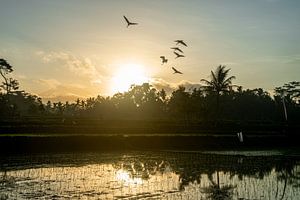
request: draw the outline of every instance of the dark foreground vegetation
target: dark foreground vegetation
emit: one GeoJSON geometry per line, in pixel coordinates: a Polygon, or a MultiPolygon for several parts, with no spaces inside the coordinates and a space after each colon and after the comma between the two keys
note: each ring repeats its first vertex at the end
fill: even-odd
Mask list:
{"type": "Polygon", "coordinates": [[[292,150],[299,153],[300,151],[298,141],[293,138],[282,136],[263,136],[259,137],[255,136],[246,136],[243,143],[239,142],[238,138],[234,136],[178,136],[174,135],[170,136],[164,136],[160,135],[152,136],[98,136],[73,136],[50,136],[46,137],[28,136],[17,136],[19,137],[4,136],[0,138],[0,154],[15,153],[25,153],[62,152],[105,151],[143,150],[165,150],[188,151],[211,150],[217,151],[222,150],[268,150],[279,149],[292,150]]]}
{"type": "MultiPolygon", "coordinates": [[[[252,89],[244,89],[240,86],[233,85],[234,76],[229,76],[229,69],[221,65],[211,72],[211,79],[207,80],[201,79],[202,87],[189,89],[180,86],[169,95],[163,90],[157,90],[148,83],[140,85],[134,85],[126,92],[116,94],[110,97],[99,96],[73,102],[50,102],[44,103],[40,97],[19,90],[19,82],[9,76],[13,70],[11,65],[4,59],[0,59],[0,74],[4,81],[1,86],[0,101],[0,133],[4,142],[4,136],[18,135],[23,136],[42,136],[95,135],[109,136],[113,135],[117,138],[121,136],[155,136],[159,135],[190,136],[203,136],[195,140],[201,141],[205,135],[208,142],[210,137],[236,137],[236,133],[242,131],[246,137],[268,137],[275,136],[269,141],[278,140],[275,137],[288,136],[296,139],[300,130],[300,82],[294,81],[287,83],[280,87],[275,87],[273,96],[262,88],[252,89]]],[[[173,139],[177,141],[182,139],[173,139]]]]}

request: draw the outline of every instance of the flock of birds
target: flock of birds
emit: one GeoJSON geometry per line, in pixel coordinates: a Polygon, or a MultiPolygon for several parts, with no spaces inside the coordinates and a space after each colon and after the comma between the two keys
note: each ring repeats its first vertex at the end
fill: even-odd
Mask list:
{"type": "MultiPolygon", "coordinates": [[[[175,58],[175,59],[185,57],[183,50],[181,49],[177,46],[177,47],[171,47],[172,50],[176,57],[175,58]]],[[[138,23],[129,21],[127,17],[125,16],[123,16],[127,24],[127,29],[130,26],[134,25],[138,25],[138,23]]],[[[173,41],[177,43],[175,44],[178,45],[182,46],[187,47],[187,44],[182,40],[177,40],[173,41]]],[[[167,64],[168,60],[165,56],[160,56],[162,65],[165,64],[167,64]]],[[[174,74],[183,74],[182,72],[178,70],[174,67],[172,67],[173,73],[174,74]]]]}
{"type": "MultiPolygon", "coordinates": [[[[171,47],[171,50],[172,48],[174,54],[176,55],[175,59],[185,57],[183,50],[177,46],[175,47],[171,47]]],[[[132,25],[138,25],[138,23],[132,22],[130,22],[126,16],[123,16],[125,20],[127,23],[127,28],[132,25]]],[[[187,44],[182,40],[176,40],[173,42],[176,42],[176,45],[184,46],[187,47],[187,44]]],[[[243,135],[242,131],[237,133],[237,136],[240,142],[243,143],[244,139],[243,140],[243,135]]],[[[167,64],[168,60],[165,56],[160,56],[162,65],[165,64],[167,64]]],[[[172,69],[174,73],[172,74],[183,74],[182,72],[173,67],[172,68],[172,69]]]]}
{"type": "MultiPolygon", "coordinates": [[[[183,50],[176,46],[177,47],[171,47],[171,50],[172,48],[174,54],[176,55],[175,59],[185,57],[183,50]]],[[[132,22],[130,22],[126,16],[123,16],[125,20],[127,23],[127,28],[132,25],[138,25],[138,23],[132,22]]],[[[178,45],[182,46],[187,47],[187,44],[182,40],[177,40],[173,41],[177,43],[175,44],[178,45]]],[[[237,135],[238,138],[241,143],[245,140],[243,138],[243,134],[242,132],[238,132],[237,135]]],[[[168,60],[165,56],[160,56],[162,65],[165,64],[167,64],[168,60]]],[[[182,72],[173,67],[172,66],[173,74],[183,74],[182,72]]]]}

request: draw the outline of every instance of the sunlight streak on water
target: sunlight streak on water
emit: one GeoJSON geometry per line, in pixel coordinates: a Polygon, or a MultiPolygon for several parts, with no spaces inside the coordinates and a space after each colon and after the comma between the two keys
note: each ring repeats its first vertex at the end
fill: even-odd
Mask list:
{"type": "Polygon", "coordinates": [[[124,170],[118,170],[116,173],[116,179],[119,181],[123,182],[127,185],[142,184],[143,182],[141,178],[132,178],[129,173],[130,172],[128,172],[124,170]]]}

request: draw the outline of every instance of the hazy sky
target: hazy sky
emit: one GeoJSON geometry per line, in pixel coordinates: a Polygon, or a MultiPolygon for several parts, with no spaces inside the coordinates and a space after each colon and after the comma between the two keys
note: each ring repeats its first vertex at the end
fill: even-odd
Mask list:
{"type": "Polygon", "coordinates": [[[185,83],[198,83],[201,78],[209,78],[209,72],[221,63],[231,68],[231,74],[238,78],[233,82],[248,88],[261,87],[270,91],[275,87],[294,80],[300,81],[300,0],[185,0],[115,0],[111,1],[93,0],[0,0],[0,57],[5,59],[15,68],[14,75],[20,82],[21,88],[44,97],[65,96],[69,95],[82,96],[109,95],[116,91],[116,85],[124,84],[120,79],[128,77],[139,80],[150,80],[153,84],[168,87],[174,87],[178,84],[185,83]],[[184,39],[189,46],[183,48],[186,58],[175,59],[170,47],[174,47],[176,39],[184,39]],[[126,27],[123,15],[127,16],[131,21],[138,22],[138,26],[126,27]],[[162,65],[159,56],[164,55],[169,59],[168,65],[162,65]],[[172,65],[181,71],[184,75],[173,75],[171,69],[172,65]],[[136,74],[129,67],[133,67],[141,72],[136,74]]]}

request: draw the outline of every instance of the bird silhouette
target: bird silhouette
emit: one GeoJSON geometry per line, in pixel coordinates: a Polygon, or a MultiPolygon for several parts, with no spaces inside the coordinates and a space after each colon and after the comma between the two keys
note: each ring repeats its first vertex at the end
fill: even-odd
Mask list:
{"type": "Polygon", "coordinates": [[[162,66],[163,64],[168,62],[168,59],[165,58],[165,56],[160,56],[160,57],[162,60],[162,66]]]}
{"type": "Polygon", "coordinates": [[[186,56],[176,53],[178,52],[172,52],[176,55],[175,60],[177,58],[184,57],[186,56]]]}
{"type": "Polygon", "coordinates": [[[172,47],[171,49],[175,50],[173,51],[178,51],[182,53],[184,53],[180,48],[176,47],[172,47]]]}
{"type": "Polygon", "coordinates": [[[138,23],[134,23],[129,21],[126,16],[123,16],[125,20],[127,23],[127,28],[131,25],[138,25],[138,23]]]}
{"type": "Polygon", "coordinates": [[[177,74],[184,74],[176,69],[177,68],[172,67],[172,68],[174,72],[173,74],[179,73],[177,74]]]}
{"type": "Polygon", "coordinates": [[[181,44],[187,47],[187,44],[182,40],[175,40],[176,44],[176,45],[181,44]]]}

